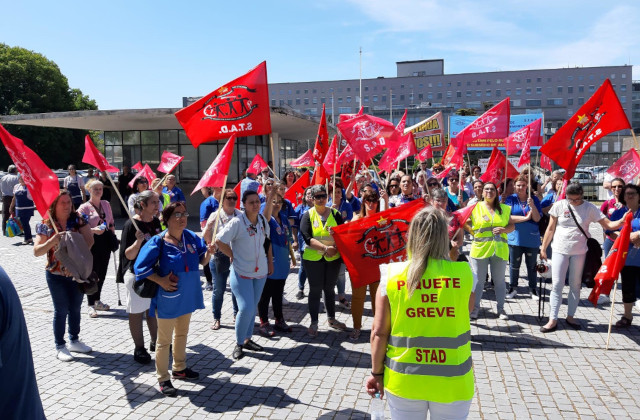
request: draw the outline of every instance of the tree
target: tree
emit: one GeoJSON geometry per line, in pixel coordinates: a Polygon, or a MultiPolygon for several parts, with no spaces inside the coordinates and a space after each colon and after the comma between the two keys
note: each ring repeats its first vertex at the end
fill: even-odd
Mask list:
{"type": "Polygon", "coordinates": [[[477,115],[477,113],[475,109],[469,108],[461,108],[454,112],[458,115],[463,116],[473,116],[477,115]]]}
{"type": "MultiPolygon", "coordinates": [[[[38,53],[19,47],[10,47],[0,42],[0,115],[10,115],[99,109],[97,104],[79,89],[71,89],[66,78],[55,63],[38,53]]],[[[80,163],[84,151],[83,140],[86,132],[80,130],[12,125],[4,127],[14,135],[20,138],[42,158],[52,168],[63,167],[70,163],[80,163]]],[[[3,149],[0,153],[0,167],[5,168],[12,161],[3,149]]]]}

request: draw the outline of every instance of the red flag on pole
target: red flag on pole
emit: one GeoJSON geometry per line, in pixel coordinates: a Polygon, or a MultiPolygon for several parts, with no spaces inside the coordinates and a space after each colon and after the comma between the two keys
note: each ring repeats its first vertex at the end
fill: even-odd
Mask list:
{"type": "Polygon", "coordinates": [[[380,169],[390,173],[395,169],[397,162],[402,160],[417,153],[413,133],[409,132],[408,134],[404,135],[395,143],[393,147],[388,149],[381,158],[378,165],[380,169]]]}
{"type": "Polygon", "coordinates": [[[445,178],[448,174],[453,168],[453,166],[449,166],[444,169],[445,170],[438,172],[440,173],[434,173],[434,177],[440,180],[445,178]]]}
{"type": "Polygon", "coordinates": [[[132,170],[141,171],[143,168],[143,166],[139,160],[138,162],[131,167],[132,170]]]}
{"type": "Polygon", "coordinates": [[[406,125],[407,110],[406,109],[400,121],[396,126],[393,134],[389,138],[387,145],[387,147],[393,147],[404,140],[403,138],[406,125]]]}
{"type": "Polygon", "coordinates": [[[239,183],[233,188],[233,190],[238,198],[236,201],[236,203],[235,208],[240,209],[241,197],[241,182],[237,182],[239,183]]]}
{"type": "Polygon", "coordinates": [[[635,149],[630,149],[609,168],[606,172],[614,177],[618,177],[623,179],[625,183],[629,183],[640,174],[640,157],[635,149]]]}
{"type": "Polygon", "coordinates": [[[243,136],[259,135],[271,133],[270,108],[267,81],[266,60],[244,75],[222,86],[199,100],[193,104],[178,111],[175,115],[194,147],[206,142],[228,138],[232,134],[237,134],[243,136]]]}
{"type": "Polygon", "coordinates": [[[51,204],[59,194],[59,184],[57,176],[46,165],[35,152],[26,146],[22,140],[12,135],[0,124],[0,137],[12,160],[16,166],[24,181],[38,211],[43,218],[48,218],[47,213],[51,204]]]}
{"type": "Polygon", "coordinates": [[[351,162],[347,162],[342,165],[341,170],[341,179],[345,188],[350,184],[355,174],[354,175],[355,165],[357,164],[356,160],[351,162]]]}
{"type": "Polygon", "coordinates": [[[316,165],[315,168],[313,175],[310,182],[310,185],[325,185],[328,177],[329,177],[324,170],[324,168],[320,165],[316,165]]]}
{"type": "Polygon", "coordinates": [[[248,170],[247,168],[247,173],[260,174],[264,168],[268,168],[268,164],[264,161],[260,154],[256,154],[256,155],[249,166],[248,170]]]}
{"type": "Polygon", "coordinates": [[[328,175],[333,175],[335,171],[334,172],[334,168],[338,169],[337,161],[338,157],[338,142],[337,135],[334,135],[332,142],[322,164],[324,169],[328,175]]]}
{"type": "Polygon", "coordinates": [[[607,257],[597,273],[595,277],[595,285],[590,294],[588,300],[597,306],[598,297],[602,294],[609,294],[614,284],[618,279],[621,270],[625,265],[627,255],[630,243],[631,224],[634,214],[629,211],[625,216],[623,227],[615,241],[607,257]]]}
{"type": "Polygon", "coordinates": [[[157,169],[159,171],[167,174],[172,172],[179,164],[185,157],[177,155],[165,150],[162,155],[160,164],[157,169]]]}
{"type": "Polygon", "coordinates": [[[579,162],[587,150],[602,137],[613,132],[625,129],[632,129],[628,119],[608,78],[580,109],[552,136],[550,140],[541,147],[540,151],[555,161],[558,165],[566,170],[566,179],[571,179],[579,162]]]}
{"type": "Polygon", "coordinates": [[[453,143],[450,143],[445,152],[442,158],[440,163],[445,167],[454,166],[452,167],[460,168],[463,164],[463,157],[462,148],[455,147],[453,143]]]}
{"type": "Polygon", "coordinates": [[[341,165],[349,163],[353,161],[356,157],[355,153],[349,144],[343,150],[340,155],[338,159],[338,165],[341,165]]]}
{"type": "Polygon", "coordinates": [[[540,164],[541,168],[546,169],[550,171],[552,170],[551,162],[549,157],[542,153],[540,155],[540,164]]]}
{"type": "Polygon", "coordinates": [[[310,185],[310,175],[308,170],[285,192],[284,198],[289,200],[295,207],[303,202],[305,189],[310,185]]]}
{"type": "Polygon", "coordinates": [[[506,151],[506,155],[510,155],[519,153],[524,149],[524,145],[527,141],[531,147],[540,145],[540,137],[542,119],[538,119],[533,122],[510,134],[504,141],[506,151]]]}
{"type": "Polygon", "coordinates": [[[465,207],[454,212],[452,214],[458,221],[458,225],[462,227],[466,222],[469,218],[473,210],[477,204],[476,202],[475,204],[465,207]]]}
{"type": "Polygon", "coordinates": [[[313,153],[311,150],[307,150],[305,153],[298,158],[288,164],[292,167],[313,167],[315,164],[313,157],[313,153]]]}
{"type": "Polygon", "coordinates": [[[348,113],[339,115],[339,122],[343,122],[353,118],[356,117],[362,116],[363,114],[363,107],[361,107],[358,112],[359,113],[354,114],[348,113]]]}
{"type": "Polygon", "coordinates": [[[229,169],[232,159],[236,137],[234,133],[224,147],[218,154],[215,159],[200,180],[190,195],[193,195],[203,187],[225,187],[224,183],[229,171],[229,169]]]}
{"type": "Polygon", "coordinates": [[[466,153],[466,147],[475,140],[482,139],[487,139],[504,138],[508,136],[510,119],[510,98],[508,97],[503,100],[488,110],[475,120],[468,126],[461,130],[455,138],[451,141],[456,147],[461,149],[461,153],[466,153]]]}
{"type": "Polygon", "coordinates": [[[480,179],[484,182],[491,182],[497,185],[505,179],[505,167],[507,170],[507,178],[515,178],[520,174],[517,170],[506,158],[498,149],[494,147],[488,164],[487,169],[480,179]]]}
{"type": "Polygon", "coordinates": [[[433,154],[432,147],[429,143],[418,153],[417,158],[420,161],[425,161],[426,159],[433,158],[433,154]]]}
{"type": "Polygon", "coordinates": [[[329,136],[327,127],[326,118],[325,103],[323,106],[320,122],[316,139],[314,146],[313,155],[314,161],[321,165],[322,165],[329,148],[329,136]]]}
{"type": "Polygon", "coordinates": [[[406,256],[407,234],[410,222],[417,212],[425,206],[424,200],[415,200],[404,205],[392,208],[376,214],[332,228],[332,233],[339,251],[349,271],[353,289],[380,280],[380,264],[403,260],[406,256]]]}
{"type": "Polygon", "coordinates": [[[132,189],[136,179],[142,176],[146,178],[148,180],[149,186],[153,180],[157,178],[156,174],[153,171],[149,166],[148,164],[145,164],[143,168],[139,171],[129,183],[128,186],[132,189]]]}
{"type": "Polygon", "coordinates": [[[117,173],[119,169],[109,164],[106,158],[100,152],[95,146],[92,140],[89,135],[85,135],[85,151],[82,160],[82,162],[86,163],[95,167],[102,172],[110,172],[117,173]]]}
{"type": "Polygon", "coordinates": [[[393,133],[396,127],[389,122],[383,119],[369,115],[363,114],[337,124],[337,127],[343,137],[351,147],[359,160],[365,162],[380,152],[382,148],[387,147],[387,140],[393,133]]]}

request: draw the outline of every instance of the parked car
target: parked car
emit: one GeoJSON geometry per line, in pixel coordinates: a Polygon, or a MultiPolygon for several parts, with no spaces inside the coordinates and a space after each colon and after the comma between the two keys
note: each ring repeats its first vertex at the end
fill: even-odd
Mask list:
{"type": "MultiPolygon", "coordinates": [[[[588,200],[595,200],[598,198],[598,194],[597,190],[598,184],[595,175],[589,170],[585,168],[577,168],[571,182],[576,182],[580,183],[583,187],[584,193],[584,198],[588,200]]],[[[561,171],[564,173],[564,170],[561,171]]]]}

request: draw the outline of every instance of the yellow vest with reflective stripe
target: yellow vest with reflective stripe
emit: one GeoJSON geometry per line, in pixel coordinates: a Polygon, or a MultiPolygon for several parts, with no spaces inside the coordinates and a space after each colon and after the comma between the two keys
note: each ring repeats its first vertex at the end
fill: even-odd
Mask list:
{"type": "Polygon", "coordinates": [[[408,262],[389,264],[386,290],[391,310],[391,331],[387,347],[384,376],[385,391],[404,398],[446,403],[473,399],[474,390],[474,376],[471,357],[469,303],[473,279],[468,263],[430,259],[418,289],[409,298],[407,284],[408,262]]]}
{"type": "Polygon", "coordinates": [[[508,260],[509,254],[507,236],[506,234],[494,235],[492,231],[494,227],[504,227],[508,225],[511,211],[511,207],[500,203],[502,214],[495,211],[493,216],[481,201],[473,210],[470,217],[474,236],[471,248],[470,257],[478,259],[483,259],[488,258],[494,255],[504,260],[508,260]]]}
{"type": "MultiPolygon", "coordinates": [[[[312,237],[322,242],[324,237],[328,242],[334,242],[331,236],[329,228],[338,226],[333,214],[333,208],[324,225],[319,214],[314,207],[309,209],[310,222],[312,227],[312,237]]],[[[318,261],[323,258],[327,261],[333,261],[340,258],[340,254],[338,253],[332,257],[327,257],[326,255],[322,255],[319,251],[313,249],[309,246],[304,248],[303,259],[311,261],[318,261]]]]}

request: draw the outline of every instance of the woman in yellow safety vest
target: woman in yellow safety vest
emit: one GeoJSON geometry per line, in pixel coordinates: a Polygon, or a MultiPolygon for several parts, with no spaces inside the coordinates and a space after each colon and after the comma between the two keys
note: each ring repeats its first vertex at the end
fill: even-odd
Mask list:
{"type": "MultiPolygon", "coordinates": [[[[464,228],[474,235],[470,253],[472,270],[476,277],[475,304],[471,314],[471,319],[477,319],[480,308],[480,304],[489,267],[491,268],[491,277],[494,284],[497,307],[497,317],[504,320],[508,319],[504,306],[506,291],[505,274],[507,262],[509,258],[507,235],[515,229],[515,225],[511,217],[511,207],[501,203],[498,198],[496,185],[488,181],[483,187],[482,194],[483,199],[477,204],[464,228]]],[[[530,212],[522,221],[530,220],[531,216],[530,212]]]]}
{"type": "Polygon", "coordinates": [[[441,210],[430,205],[418,213],[410,224],[407,243],[408,261],[389,264],[386,280],[382,279],[376,295],[376,308],[371,336],[372,372],[366,383],[367,392],[372,396],[379,394],[387,397],[392,419],[405,418],[426,418],[428,411],[432,419],[466,419],[474,393],[474,377],[471,357],[469,312],[474,302],[474,277],[467,262],[453,262],[449,260],[448,216],[441,210]]]}

